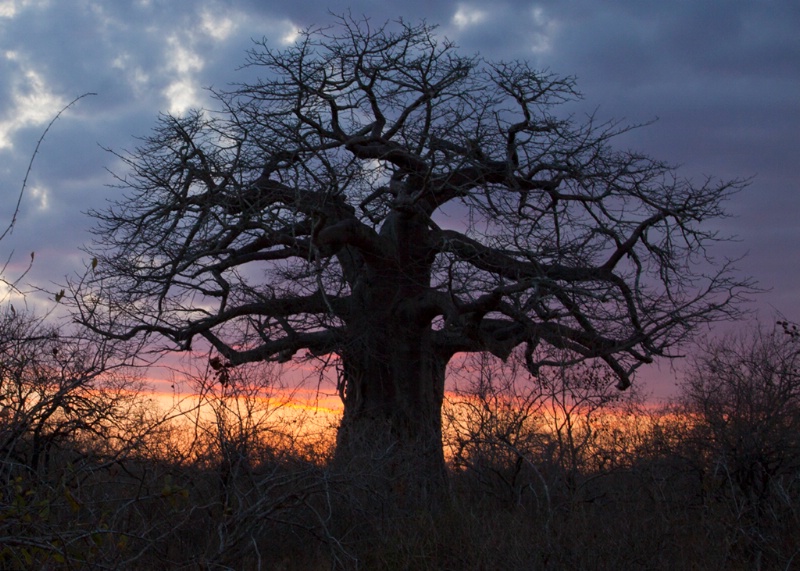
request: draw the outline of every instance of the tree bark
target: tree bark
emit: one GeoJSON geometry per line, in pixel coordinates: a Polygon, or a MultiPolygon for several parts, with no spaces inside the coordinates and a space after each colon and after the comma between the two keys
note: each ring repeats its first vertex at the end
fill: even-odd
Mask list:
{"type": "Polygon", "coordinates": [[[447,491],[447,476],[442,446],[442,424],[441,417],[447,356],[436,352],[430,321],[419,315],[417,301],[423,297],[430,283],[431,259],[424,235],[424,221],[397,213],[387,221],[380,233],[392,250],[383,264],[368,264],[353,289],[352,303],[357,304],[347,328],[350,334],[341,352],[344,412],[337,438],[336,463],[354,476],[370,478],[380,481],[385,492],[401,506],[416,507],[435,504],[447,491]]]}
{"type": "Polygon", "coordinates": [[[432,351],[429,335],[410,336],[407,328],[389,327],[368,327],[356,338],[343,359],[344,411],[337,438],[336,463],[352,476],[375,482],[398,505],[407,507],[433,505],[446,493],[447,479],[442,444],[441,410],[443,399],[446,361],[432,351]]]}

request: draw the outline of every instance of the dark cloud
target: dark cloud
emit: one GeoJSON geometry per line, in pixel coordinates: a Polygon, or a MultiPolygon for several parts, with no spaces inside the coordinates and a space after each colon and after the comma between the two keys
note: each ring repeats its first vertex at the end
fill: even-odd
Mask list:
{"type": "Polygon", "coordinates": [[[0,3],[0,177],[6,205],[0,213],[6,221],[36,141],[52,115],[73,98],[91,90],[99,95],[83,100],[57,122],[41,148],[15,234],[0,246],[0,255],[16,250],[14,269],[23,267],[30,249],[39,252],[30,278],[38,283],[57,281],[81,266],[80,245],[88,240],[89,219],[79,214],[115,195],[106,170],[121,167],[102,147],[129,148],[137,144],[133,136],[147,134],[158,113],[211,103],[204,86],[222,87],[250,76],[255,70],[237,71],[254,39],[265,38],[278,47],[294,28],[327,24],[332,13],[369,17],[375,25],[397,18],[440,24],[440,33],[455,41],[467,53],[479,52],[489,59],[525,59],[559,74],[576,76],[585,98],[570,109],[640,124],[658,118],[654,124],[627,134],[619,142],[680,165],[687,177],[753,178],[750,188],[729,203],[733,217],[719,224],[721,232],[739,234],[741,242],[723,245],[720,253],[734,257],[750,252],[739,265],[771,290],[757,305],[800,317],[796,244],[800,243],[800,189],[797,154],[800,147],[800,33],[800,5],[795,0],[727,1],[576,0],[435,2],[415,0],[392,4],[371,0],[324,2],[310,0],[276,3],[248,0],[177,2],[171,0],[79,1],[6,0],[0,3]]]}

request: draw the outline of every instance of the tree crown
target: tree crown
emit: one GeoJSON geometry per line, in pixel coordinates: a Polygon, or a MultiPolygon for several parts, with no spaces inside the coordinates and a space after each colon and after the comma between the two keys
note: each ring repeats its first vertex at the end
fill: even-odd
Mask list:
{"type": "Polygon", "coordinates": [[[259,69],[262,79],[216,93],[219,111],[196,111],[182,117],[162,116],[155,131],[134,151],[118,155],[130,170],[118,179],[128,194],[108,210],[93,213],[99,221],[92,253],[99,261],[87,280],[72,284],[81,321],[111,336],[125,337],[156,333],[183,350],[202,337],[232,363],[288,359],[303,349],[315,355],[345,352],[366,317],[425,332],[436,353],[447,359],[457,352],[487,351],[503,358],[523,344],[529,369],[554,362],[552,347],[564,360],[602,358],[627,387],[632,371],[684,340],[697,325],[731,315],[750,283],[733,277],[729,262],[708,273],[706,247],[719,238],[706,221],[724,215],[721,202],[743,186],[742,181],[693,183],[679,178],[671,166],[638,153],[612,149],[611,142],[628,127],[564,116],[560,105],[578,98],[573,79],[534,70],[525,62],[495,62],[459,55],[453,43],[437,38],[432,26],[402,22],[375,27],[368,21],[342,17],[334,27],[306,30],[293,46],[277,51],[260,42],[248,55],[247,65],[259,69]]]}

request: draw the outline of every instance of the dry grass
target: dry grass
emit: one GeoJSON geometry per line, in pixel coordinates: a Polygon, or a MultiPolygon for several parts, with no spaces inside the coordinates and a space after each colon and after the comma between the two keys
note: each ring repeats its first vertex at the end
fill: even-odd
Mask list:
{"type": "Polygon", "coordinates": [[[540,469],[523,468],[516,477],[522,493],[504,496],[492,484],[492,478],[502,481],[502,473],[516,470],[514,465],[484,465],[485,473],[462,469],[451,473],[451,499],[438,510],[403,510],[364,489],[359,482],[335,476],[327,467],[287,453],[241,466],[226,476],[210,462],[177,464],[152,458],[128,459],[124,465],[92,468],[86,463],[72,474],[77,458],[70,450],[61,452],[57,470],[34,477],[15,476],[7,481],[2,520],[3,544],[0,560],[3,568],[144,569],[420,569],[441,570],[689,569],[791,569],[799,547],[798,490],[788,480],[760,507],[760,519],[714,475],[677,450],[654,457],[628,458],[624,468],[578,475],[577,481],[537,458],[528,459],[540,469]]]}
{"type": "MultiPolygon", "coordinates": [[[[612,426],[607,413],[572,419],[573,434],[567,439],[547,427],[554,417],[535,417],[543,409],[530,407],[531,418],[521,419],[508,407],[478,424],[461,414],[451,456],[450,489],[445,500],[432,509],[405,507],[391,498],[392,482],[381,483],[382,471],[337,474],[327,454],[287,431],[261,424],[236,433],[245,423],[216,421],[192,427],[182,422],[153,429],[137,449],[116,457],[108,444],[95,449],[84,440],[61,439],[49,453],[49,462],[34,469],[25,463],[27,440],[18,438],[2,465],[3,493],[0,505],[0,569],[42,569],[375,570],[618,570],[793,569],[800,563],[800,469],[781,471],[755,496],[724,470],[725,460],[712,444],[699,445],[702,423],[672,410],[657,411],[630,405],[612,426]]],[[[493,412],[482,405],[474,410],[493,412]]]]}

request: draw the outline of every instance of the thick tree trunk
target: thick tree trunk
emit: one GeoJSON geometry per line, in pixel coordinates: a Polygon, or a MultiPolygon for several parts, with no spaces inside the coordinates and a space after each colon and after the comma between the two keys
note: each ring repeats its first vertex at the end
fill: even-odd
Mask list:
{"type": "Polygon", "coordinates": [[[369,481],[399,506],[420,507],[436,504],[447,491],[447,477],[443,452],[441,412],[443,398],[446,361],[434,354],[428,333],[421,331],[412,336],[406,327],[386,327],[382,328],[367,328],[359,335],[343,357],[345,388],[343,418],[338,432],[336,463],[354,477],[369,481]]]}
{"type": "Polygon", "coordinates": [[[436,502],[447,490],[447,477],[443,453],[441,413],[447,357],[436,353],[433,342],[430,321],[419,313],[417,301],[424,297],[430,282],[431,256],[424,238],[425,220],[397,213],[382,227],[381,236],[393,246],[387,261],[366,265],[353,289],[354,317],[348,322],[349,338],[341,351],[344,379],[344,412],[338,435],[336,461],[357,478],[359,470],[366,477],[385,481],[384,489],[400,504],[419,507],[436,502]]]}

